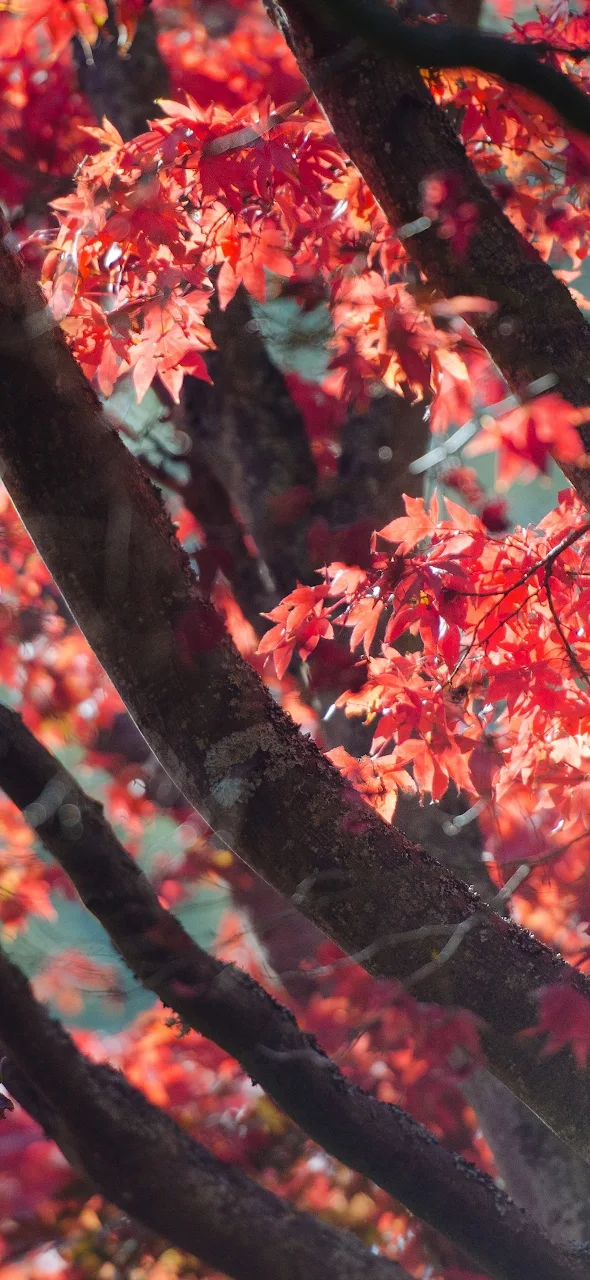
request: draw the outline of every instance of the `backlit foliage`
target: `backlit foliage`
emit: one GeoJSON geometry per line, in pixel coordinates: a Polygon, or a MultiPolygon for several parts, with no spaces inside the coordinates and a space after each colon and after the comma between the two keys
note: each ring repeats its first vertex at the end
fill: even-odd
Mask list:
{"type": "MultiPolygon", "coordinates": [[[[471,422],[467,455],[496,450],[498,489],[548,471],[550,460],[585,463],[578,429],[588,414],[572,410],[549,383],[524,406],[507,399],[508,390],[469,327],[470,316],[494,311],[486,297],[435,297],[409,264],[413,226],[392,230],[308,92],[291,55],[256,0],[156,0],[152,6],[172,87],[149,131],[126,142],[108,120],[97,122],[77,86],[71,53],[73,37],[91,52],[108,18],[104,1],[7,0],[0,7],[0,195],[17,242],[40,275],[48,302],[86,375],[105,399],[128,374],[140,401],[157,378],[177,402],[186,375],[209,378],[204,357],[214,344],[204,319],[214,290],[225,308],[241,283],[261,303],[270,286],[289,291],[303,309],[328,302],[333,332],[326,375],[314,386],[291,378],[321,478],[332,477],[347,410],[364,408],[383,385],[412,401],[426,399],[437,444],[471,422]]],[[[259,645],[219,574],[213,593],[237,644],[301,726],[322,742],[322,725],[289,668],[295,654],[312,670],[331,640],[346,638],[352,653],[337,706],[372,726],[370,752],[359,761],[339,746],[330,757],[388,822],[394,819],[399,788],[439,801],[452,783],[465,793],[484,831],[489,870],[499,888],[522,863],[530,869],[511,901],[515,917],[580,967],[588,965],[590,768],[590,518],[568,489],[536,529],[511,528],[505,497],[487,493],[460,453],[434,474],[460,501],[407,498],[406,512],[376,533],[369,566],[328,562],[313,586],[298,586],[268,615],[272,625],[259,645]]],[[[115,730],[125,709],[73,622],[5,494],[0,498],[0,678],[3,699],[17,705],[30,728],[58,754],[76,748],[78,780],[91,789],[99,769],[106,773],[105,809],[134,855],[162,807],[179,835],[179,856],[158,848],[150,873],[165,905],[186,904],[200,880],[248,896],[248,874],[177,797],[161,804],[152,762],[127,757],[115,730]]],[[[120,1064],[131,1080],[223,1159],[236,1163],[299,1206],[353,1230],[400,1261],[417,1277],[477,1280],[386,1195],[313,1148],[222,1050],[177,1026],[157,1007],[107,1042],[97,1032],[76,1032],[86,1052],[120,1064]]],[[[478,1024],[470,1015],[420,1005],[409,991],[375,982],[328,943],[308,964],[308,994],[291,998],[301,1019],[355,1082],[385,1101],[400,1102],[447,1144],[487,1170],[493,1161],[459,1090],[460,1076],[482,1061],[478,1024]]],[[[580,277],[588,248],[589,140],[568,135],[550,109],[480,74],[464,71],[427,76],[435,98],[454,108],[469,155],[516,226],[585,305],[580,277]]],[[[68,1280],[213,1276],[206,1268],[139,1230],[82,1184],[23,1112],[16,1108],[0,1126],[1,1280],[40,1279],[48,1265],[68,1280]]],[[[42,857],[31,829],[7,800],[0,801],[0,920],[5,941],[25,934],[32,915],[51,921],[69,886],[62,873],[42,857]]],[[[36,991],[73,1019],[86,992],[104,990],[106,1000],[121,1000],[107,965],[72,947],[37,972],[36,991]]],[[[516,34],[550,42],[558,64],[584,84],[589,21],[555,3],[516,34]]],[[[422,214],[460,254],[477,226],[477,212],[447,174],[433,174],[424,188],[422,214]]],[[[587,1061],[590,1028],[583,1009],[564,1006],[549,989],[538,993],[540,1042],[548,1053],[569,1045],[580,1067],[587,1061]]],[[[275,987],[288,976],[272,974],[238,909],[221,917],[218,951],[275,987]]],[[[181,503],[173,507],[179,535],[198,562],[205,536],[181,503]]],[[[143,12],[139,0],[116,5],[123,57],[143,12]]]]}

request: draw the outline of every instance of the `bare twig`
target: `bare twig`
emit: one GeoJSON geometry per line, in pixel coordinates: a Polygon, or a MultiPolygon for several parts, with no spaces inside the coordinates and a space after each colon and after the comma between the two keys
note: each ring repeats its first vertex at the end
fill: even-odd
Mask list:
{"type": "MultiPolygon", "coordinates": [[[[436,972],[451,960],[458,950],[468,933],[483,921],[484,917],[482,913],[477,913],[464,919],[453,928],[451,936],[446,944],[436,956],[405,979],[404,986],[409,989],[415,986],[436,972]]],[[[499,909],[505,905],[519,886],[530,874],[532,868],[527,864],[522,864],[498,893],[490,904],[492,908],[499,909]]]]}
{"type": "MultiPolygon", "coordinates": [[[[523,573],[519,579],[508,587],[499,588],[497,592],[471,593],[475,599],[488,595],[506,599],[516,590],[520,588],[537,575],[541,575],[548,596],[548,600],[555,621],[555,614],[552,607],[552,599],[548,585],[549,578],[556,560],[590,530],[590,516],[579,525],[575,527],[566,535],[543,557],[523,573]]],[[[478,634],[481,628],[492,615],[497,607],[497,600],[477,622],[471,640],[461,655],[446,683],[450,684],[478,642],[478,634]]],[[[486,644],[503,627],[523,609],[525,601],[515,608],[512,614],[501,618],[498,624],[486,637],[486,644]]],[[[587,677],[565,638],[559,624],[558,631],[578,673],[582,672],[582,678],[586,681],[587,677]]],[[[535,589],[535,594],[539,595],[540,585],[535,589]]]]}
{"type": "MultiPolygon", "coordinates": [[[[410,464],[409,471],[413,474],[420,474],[447,461],[448,457],[462,448],[477,432],[481,425],[481,416],[497,418],[511,411],[524,402],[544,394],[557,385],[558,380],[555,375],[547,374],[531,383],[524,391],[523,397],[511,395],[492,406],[481,407],[480,417],[471,419],[460,427],[442,444],[433,448],[410,464]]],[[[431,224],[429,219],[422,219],[423,223],[431,224]]],[[[420,230],[426,229],[426,226],[421,226],[420,230]]]]}
{"type": "Polygon", "coordinates": [[[218,156],[237,149],[241,150],[260,142],[264,142],[266,137],[273,129],[282,124],[302,109],[311,96],[311,90],[306,90],[296,100],[273,112],[269,116],[262,127],[262,121],[260,127],[248,126],[233,132],[211,140],[203,148],[202,156],[218,156]]]}

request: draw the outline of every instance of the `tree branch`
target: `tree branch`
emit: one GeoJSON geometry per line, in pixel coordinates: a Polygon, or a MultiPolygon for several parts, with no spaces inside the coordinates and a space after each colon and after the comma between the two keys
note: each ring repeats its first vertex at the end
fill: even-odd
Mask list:
{"type": "Polygon", "coordinates": [[[314,580],[306,539],[317,480],[317,473],[300,413],[291,398],[283,376],[270,359],[254,323],[246,291],[242,286],[223,312],[214,294],[206,319],[217,348],[205,357],[214,385],[195,378],[186,378],[183,393],[186,427],[219,482],[224,484],[249,533],[254,539],[271,581],[269,594],[275,595],[272,605],[294,588],[296,581],[314,580]]]}
{"type": "Polygon", "coordinates": [[[403,979],[430,958],[427,942],[417,940],[404,948],[386,946],[386,937],[432,923],[454,926],[477,911],[482,922],[467,935],[457,955],[420,987],[420,998],[469,1008],[487,1021],[485,1043],[491,1068],[571,1144],[590,1157],[590,1072],[579,1072],[570,1053],[540,1058],[535,1040],[515,1035],[535,1022],[535,989],[559,980],[590,996],[590,982],[527,933],[483,907],[476,895],[380,819],[274,702],[252,669],[238,656],[211,604],[200,592],[155,490],[102,415],[99,405],[19,259],[0,247],[0,462],[4,483],[77,621],[160,762],[185,795],[224,840],[288,898],[298,893],[302,911],[352,954],[383,938],[369,965],[373,972],[403,979]]]}
{"type": "Polygon", "coordinates": [[[581,1276],[579,1261],[541,1235],[536,1226],[491,1180],[437,1143],[430,1133],[399,1108],[379,1102],[345,1080],[311,1035],[301,1032],[292,1014],[245,973],[216,959],[192,941],[178,921],[162,907],[143,872],[118,841],[100,806],[91,801],[13,712],[0,705],[0,786],[19,808],[72,881],[86,907],[95,915],[136,977],[194,1029],[212,1039],[232,1055],[306,1133],[338,1159],[370,1179],[452,1241],[497,1280],[555,1280],[581,1276]]]}
{"type": "Polygon", "coordinates": [[[205,357],[214,385],[192,378],[185,379],[183,397],[186,430],[218,481],[224,485],[257,545],[276,590],[276,599],[268,602],[267,609],[295,587],[297,582],[315,582],[315,568],[326,559],[342,557],[330,554],[330,546],[344,546],[347,532],[356,564],[368,556],[371,533],[403,509],[401,492],[419,493],[422,479],[409,475],[408,467],[425,447],[429,433],[422,405],[410,405],[399,396],[390,394],[372,403],[367,414],[352,414],[341,431],[342,452],[336,478],[321,487],[301,416],[290,395],[285,380],[270,358],[254,323],[247,293],[242,287],[223,312],[215,294],[206,320],[217,347],[205,357]],[[314,528],[321,546],[311,545],[314,528]],[[378,454],[381,445],[388,452],[386,461],[378,454]]]}
{"type": "Polygon", "coordinates": [[[165,1113],[154,1106],[117,1071],[107,1065],[95,1065],[82,1056],[64,1030],[35,999],[24,976],[0,950],[0,1037],[16,1067],[15,1094],[32,1100],[35,1112],[67,1153],[75,1152],[77,1162],[110,1200],[155,1232],[238,1280],[275,1280],[277,1273],[289,1280],[410,1280],[406,1273],[394,1262],[370,1253],[351,1232],[339,1231],[306,1214],[298,1212],[237,1169],[222,1163],[180,1129],[165,1113]]]}
{"type": "MultiPolygon", "coordinates": [[[[436,221],[404,242],[418,268],[444,296],[484,296],[499,304],[494,315],[473,317],[473,327],[512,388],[519,394],[533,381],[550,373],[558,377],[557,390],[574,404],[583,407],[590,402],[590,327],[568,291],[506,217],[473,168],[444,111],[437,107],[417,70],[395,58],[362,53],[339,70],[337,58],[329,78],[323,70],[341,51],[343,39],[323,25],[304,0],[266,1],[268,9],[289,42],[310,85],[319,84],[318,95],[341,144],[361,172],[394,227],[413,223],[423,215],[423,184],[435,174],[453,175],[462,201],[474,205],[476,221],[464,253],[455,252],[452,242],[440,236],[436,221]]],[[[585,503],[590,506],[590,472],[570,467],[563,468],[585,503]]],[[[586,448],[590,448],[590,429],[580,429],[586,448]]]]}
{"type": "Polygon", "coordinates": [[[210,588],[218,570],[224,575],[244,616],[260,636],[266,628],[261,613],[274,605],[275,599],[270,602],[258,559],[248,551],[239,524],[232,510],[226,489],[210,468],[196,440],[192,437],[190,451],[182,456],[182,460],[190,469],[190,477],[186,483],[177,482],[164,470],[155,467],[142,458],[142,466],[147,475],[161,487],[167,487],[180,495],[186,508],[203,528],[206,536],[206,551],[210,561],[207,574],[200,566],[199,580],[210,588]]]}
{"type": "MultiPolygon", "coordinates": [[[[534,94],[548,103],[573,127],[590,133],[590,98],[566,75],[542,60],[553,52],[550,45],[541,42],[519,44],[497,35],[454,24],[434,25],[423,23],[407,24],[385,0],[314,0],[303,0],[305,7],[314,19],[318,16],[327,27],[350,38],[360,38],[370,47],[423,68],[451,68],[470,67],[495,76],[534,94]]],[[[584,57],[587,51],[573,50],[573,56],[584,57]]]]}
{"type": "MultiPolygon", "coordinates": [[[[327,525],[353,525],[366,520],[368,530],[383,525],[396,513],[397,495],[403,490],[410,492],[404,450],[411,438],[412,459],[421,451],[418,438],[426,430],[418,411],[388,396],[388,405],[381,401],[371,403],[371,413],[360,420],[350,420],[343,428],[338,491],[328,499],[327,525]],[[392,460],[384,465],[378,446],[386,446],[392,460]]],[[[554,1226],[552,1216],[538,1217],[534,1189],[539,1173],[539,1153],[549,1147],[549,1158],[542,1161],[546,1174],[542,1199],[544,1211],[565,1196],[564,1204],[570,1202],[573,1175],[576,1190],[583,1185],[583,1170],[575,1168],[575,1156],[552,1158],[553,1144],[559,1149],[559,1140],[554,1138],[535,1117],[507,1093],[496,1114],[484,1105],[488,1096],[482,1084],[487,1137],[500,1160],[505,1183],[522,1204],[529,1205],[543,1225],[554,1226]],[[511,1135],[518,1138],[508,1160],[502,1144],[506,1127],[501,1120],[509,1110],[513,1118],[511,1135]],[[527,1178],[527,1159],[534,1141],[534,1175],[527,1178]]],[[[227,499],[225,486],[208,470],[194,434],[190,455],[185,458],[192,476],[183,498],[207,532],[208,548],[219,561],[246,616],[256,627],[261,624],[260,610],[269,608],[274,601],[263,598],[263,587],[254,559],[249,555],[227,499]]],[[[476,821],[452,838],[447,836],[448,819],[438,806],[418,807],[414,797],[400,797],[396,820],[409,837],[422,843],[486,897],[489,884],[481,857],[481,843],[476,821]]],[[[254,874],[243,904],[253,917],[276,972],[298,968],[293,960],[293,945],[310,956],[314,953],[315,927],[291,908],[285,909],[277,892],[254,874]]],[[[294,972],[287,984],[300,999],[313,983],[313,978],[294,972]]],[[[216,396],[224,396],[234,370],[233,361],[224,361],[222,386],[217,381],[216,396]]],[[[342,716],[334,716],[325,727],[340,738],[342,716]]],[[[502,1090],[502,1086],[483,1073],[491,1089],[502,1090]]],[[[129,58],[119,71],[134,72],[129,58]]],[[[282,428],[292,419],[292,413],[286,413],[282,428]]],[[[351,721],[344,721],[345,731],[352,728],[351,721]]],[[[240,895],[233,885],[234,901],[240,895]]],[[[305,568],[296,577],[304,579],[305,568]]],[[[243,886],[243,873],[237,883],[243,886]]]]}

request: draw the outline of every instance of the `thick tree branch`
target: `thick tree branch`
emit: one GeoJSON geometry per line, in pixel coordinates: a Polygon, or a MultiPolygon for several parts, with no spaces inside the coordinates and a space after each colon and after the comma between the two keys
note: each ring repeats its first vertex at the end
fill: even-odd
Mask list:
{"type": "Polygon", "coordinates": [[[98,403],[19,260],[3,247],[0,253],[0,463],[5,484],[76,619],[161,763],[182,791],[224,840],[288,898],[297,894],[302,911],[352,954],[377,942],[369,966],[374,973],[404,978],[430,958],[429,943],[418,939],[404,947],[388,945],[387,937],[427,924],[454,925],[477,912],[478,922],[450,961],[419,987],[420,998],[466,1007],[486,1019],[485,1043],[491,1068],[569,1142],[590,1157],[590,1072],[579,1072],[569,1052],[541,1059],[535,1039],[515,1037],[535,1020],[535,989],[559,980],[590,996],[590,983],[523,930],[482,907],[475,894],[379,818],[280,709],[226,637],[220,618],[200,593],[157,494],[102,415],[98,403]]]}
{"type": "MultiPolygon", "coordinates": [[[[460,191],[460,201],[474,205],[477,218],[465,251],[455,252],[452,242],[440,236],[436,222],[404,242],[414,260],[430,282],[447,298],[458,295],[485,296],[499,304],[493,316],[473,318],[473,327],[513,389],[522,394],[533,380],[550,373],[558,377],[557,389],[576,406],[590,404],[590,328],[567,289],[508,220],[475,171],[443,110],[437,107],[417,70],[393,58],[362,53],[341,70],[334,56],[342,49],[342,38],[322,25],[304,0],[267,1],[267,7],[283,31],[312,87],[317,82],[319,97],[340,142],[360,170],[394,227],[413,222],[423,215],[424,182],[435,174],[453,175],[460,191]],[[324,67],[332,65],[330,77],[324,67]]],[[[585,502],[590,505],[590,472],[568,468],[566,472],[585,502]]],[[[590,448],[590,430],[581,429],[586,445],[590,448]]]]}
{"type": "MultiPolygon", "coordinates": [[[[487,1106],[503,1087],[486,1073],[480,1073],[478,1098],[483,1095],[483,1114],[479,1117],[500,1163],[506,1186],[552,1234],[557,1214],[565,1223],[564,1237],[570,1222],[577,1227],[571,1234],[582,1240],[589,1232],[582,1226],[585,1174],[559,1143],[519,1101],[504,1091],[503,1106],[487,1106]],[[544,1176],[542,1196],[535,1191],[540,1174],[544,1176]],[[507,1155],[506,1142],[508,1131],[513,1144],[507,1155]]],[[[416,411],[392,398],[393,403],[373,402],[371,415],[344,427],[338,490],[328,501],[327,526],[334,523],[357,527],[365,520],[368,530],[380,526],[397,513],[398,493],[409,489],[404,451],[411,438],[411,459],[421,452],[419,437],[424,425],[416,411]],[[379,445],[386,447],[392,459],[384,465],[379,445]]],[[[259,612],[275,602],[266,598],[256,562],[248,553],[226,496],[227,473],[221,483],[208,469],[194,433],[190,455],[185,458],[192,475],[183,499],[206,529],[208,551],[228,578],[241,608],[256,628],[262,623],[259,612]]],[[[488,886],[476,822],[450,839],[439,806],[418,807],[413,797],[402,797],[396,820],[409,837],[422,843],[486,897],[488,886]]],[[[284,909],[280,895],[253,873],[243,904],[248,911],[277,972],[295,969],[293,946],[312,957],[316,941],[315,927],[291,908],[284,909]]],[[[215,390],[224,400],[234,372],[233,360],[226,360],[215,390]]],[[[302,999],[314,980],[294,972],[287,986],[302,999]]],[[[326,728],[340,739],[341,715],[330,719],[326,728]]],[[[122,66],[119,58],[116,71],[134,75],[134,57],[122,66]]],[[[292,413],[280,414],[280,432],[291,421],[292,413]]],[[[149,103],[142,114],[149,115],[154,110],[149,103]]],[[[250,341],[247,354],[251,359],[254,345],[250,341]]],[[[304,580],[306,566],[296,576],[304,580]]],[[[234,354],[241,355],[242,347],[238,344],[234,354]]],[[[355,533],[354,558],[359,535],[355,533]]],[[[141,111],[133,117],[141,123],[141,111]]],[[[237,883],[244,884],[243,872],[237,883]]]]}
{"type": "Polygon", "coordinates": [[[468,1253],[483,1270],[499,1280],[550,1280],[582,1276],[579,1261],[541,1235],[536,1226],[494,1183],[437,1143],[430,1133],[399,1108],[381,1103],[349,1083],[312,1037],[300,1031],[292,1014],[243,972],[214,958],[192,941],[178,921],[162,907],[143,872],[118,841],[99,805],[91,801],[13,712],[0,705],[0,786],[30,821],[44,844],[69,876],[87,908],[98,918],[132,972],[188,1025],[222,1045],[257,1080],[291,1118],[330,1153],[383,1188],[468,1253]]]}
{"type": "Polygon", "coordinates": [[[372,1254],[351,1233],[340,1231],[296,1210],[261,1187],[239,1170],[222,1163],[184,1133],[166,1114],[154,1106],[118,1072],[107,1065],[95,1065],[82,1056],[68,1035],[35,999],[23,974],[0,951],[0,1038],[16,1068],[15,1088],[25,1104],[28,1094],[40,1119],[67,1154],[75,1151],[76,1161],[109,1199],[150,1229],[238,1280],[275,1280],[277,1275],[295,1280],[410,1280],[398,1264],[372,1254]]]}
{"type": "MultiPolygon", "coordinates": [[[[367,552],[373,531],[404,512],[403,493],[418,497],[422,492],[422,477],[413,475],[408,468],[428,445],[430,430],[426,414],[427,402],[410,403],[400,395],[388,393],[372,400],[365,412],[352,412],[346,420],[339,435],[340,454],[336,480],[320,512],[331,530],[367,529],[367,552]]],[[[356,554],[363,556],[362,542],[356,554]]]]}
{"type": "Polygon", "coordinates": [[[545,100],[574,128],[590,133],[590,98],[564,74],[541,59],[551,54],[551,46],[541,43],[519,44],[497,35],[463,26],[447,25],[407,24],[386,0],[316,0],[302,0],[308,13],[338,33],[361,39],[374,49],[405,59],[409,64],[425,68],[449,68],[470,67],[498,77],[545,100]]]}

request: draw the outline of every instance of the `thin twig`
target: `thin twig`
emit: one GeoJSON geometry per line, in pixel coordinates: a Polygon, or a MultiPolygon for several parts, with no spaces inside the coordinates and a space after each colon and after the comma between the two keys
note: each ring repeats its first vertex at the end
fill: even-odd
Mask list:
{"type": "MultiPolygon", "coordinates": [[[[550,373],[531,382],[521,397],[511,394],[494,405],[482,407],[479,414],[460,427],[443,443],[409,464],[408,470],[412,474],[420,474],[445,462],[451,454],[459,451],[473,436],[481,426],[481,416],[491,417],[495,419],[544,394],[557,385],[558,380],[556,375],[550,373]]],[[[414,228],[411,234],[427,229],[431,224],[430,219],[422,218],[411,224],[414,228]]],[[[409,230],[405,227],[406,235],[402,238],[409,238],[409,230]]]]}
{"type": "MultiPolygon", "coordinates": [[[[551,570],[556,561],[563,552],[576,543],[584,534],[590,530],[590,516],[581,525],[571,531],[540,560],[532,566],[514,583],[510,587],[500,590],[496,593],[485,593],[507,599],[510,594],[527,583],[534,576],[545,569],[545,586],[547,586],[547,571],[551,570]]],[[[477,623],[471,640],[450,675],[447,684],[451,683],[469,655],[477,642],[478,633],[481,627],[493,613],[497,606],[495,602],[477,623]]],[[[497,631],[520,612],[525,602],[523,602],[513,613],[502,619],[486,639],[487,643],[497,631]]],[[[469,593],[473,598],[477,598],[478,593],[469,593]]],[[[588,678],[584,671],[583,677],[587,682],[588,678]]],[[[566,647],[570,650],[566,640],[566,647]]],[[[535,593],[538,594],[540,586],[535,593]]]]}
{"type": "Polygon", "coordinates": [[[548,603],[554,623],[566,652],[571,663],[583,682],[587,685],[590,685],[590,677],[583,667],[571,645],[567,638],[563,625],[556,611],[551,588],[551,582],[552,566],[545,567],[544,582],[548,603]]]}
{"type": "MultiPolygon", "coordinates": [[[[73,844],[54,810],[34,829],[70,877],[85,904],[102,923],[119,952],[139,979],[174,1009],[183,1022],[219,1043],[263,1086],[286,1113],[330,1153],[373,1180],[471,1253],[482,1269],[500,1280],[582,1280],[564,1251],[546,1254],[551,1245],[490,1180],[472,1177],[469,1168],[400,1109],[378,1101],[347,1082],[312,1036],[300,1030],[293,1016],[249,976],[211,956],[189,938],[178,921],[162,907],[144,875],[118,841],[103,814],[9,709],[0,707],[1,752],[0,783],[24,812],[57,776],[68,785],[65,800],[79,809],[83,834],[73,844]],[[502,1204],[502,1234],[497,1231],[498,1203],[502,1204]],[[164,969],[176,969],[175,978],[162,977],[164,969]]],[[[96,1177],[96,1161],[110,1159],[109,1170],[118,1168],[119,1150],[109,1131],[98,1125],[95,1138],[89,1131],[81,1091],[73,1104],[69,1088],[80,1089],[87,1068],[74,1059],[60,1075],[56,1056],[49,1064],[52,1092],[48,1100],[60,1108],[65,1098],[67,1123],[76,1115],[75,1147],[81,1135],[80,1162],[96,1177]],[[105,1139],[112,1154],[106,1157],[98,1136],[105,1139]]],[[[8,1041],[10,984],[15,973],[0,953],[1,1000],[0,1034],[28,1072],[33,1061],[44,1080],[51,1043],[44,1038],[44,1014],[33,1004],[25,1015],[32,1018],[30,1037],[24,1028],[18,1042],[8,1041]]],[[[119,1137],[124,1145],[133,1138],[133,1103],[121,1095],[121,1104],[130,1110],[119,1137]]],[[[304,896],[323,876],[317,871],[300,890],[304,896]]],[[[29,1000],[21,978],[15,1005],[20,1011],[23,997],[29,1000]]]]}
{"type": "MultiPolygon", "coordinates": [[[[451,937],[443,949],[430,961],[425,964],[404,980],[403,984],[408,990],[438,970],[449,961],[459,948],[467,934],[480,923],[487,919],[487,912],[477,911],[473,915],[460,922],[454,929],[451,937]]],[[[491,901],[490,908],[497,909],[505,904],[520,885],[530,874],[532,869],[530,865],[525,863],[520,866],[507,883],[491,901]]]]}
{"type": "Polygon", "coordinates": [[[263,140],[276,127],[284,123],[301,109],[312,96],[310,90],[306,89],[295,101],[289,103],[270,114],[264,126],[261,121],[258,126],[252,125],[211,140],[205,146],[201,154],[205,157],[223,155],[232,150],[243,149],[263,140]]]}

